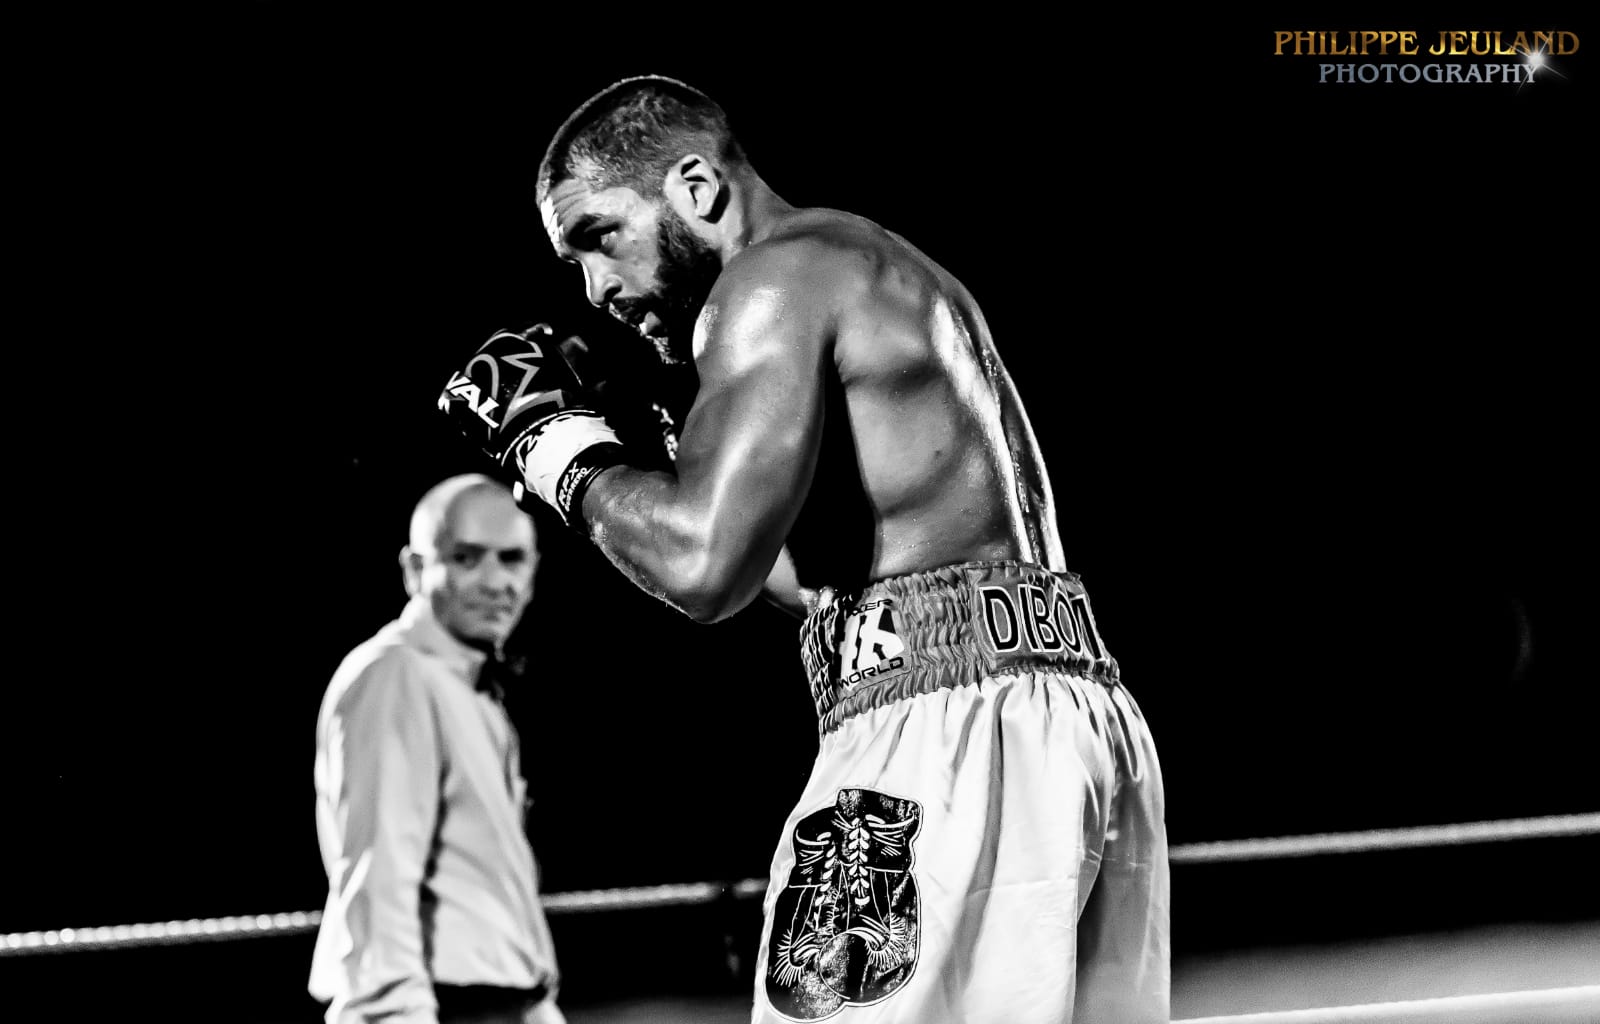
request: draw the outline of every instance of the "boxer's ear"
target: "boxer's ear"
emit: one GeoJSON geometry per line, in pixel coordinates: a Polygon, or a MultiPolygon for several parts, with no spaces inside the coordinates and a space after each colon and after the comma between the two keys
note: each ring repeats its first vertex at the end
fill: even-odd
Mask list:
{"type": "Polygon", "coordinates": [[[719,168],[699,155],[691,153],[683,157],[668,171],[663,188],[665,196],[679,215],[690,222],[697,220],[713,222],[719,219],[726,204],[726,179],[719,168]]]}

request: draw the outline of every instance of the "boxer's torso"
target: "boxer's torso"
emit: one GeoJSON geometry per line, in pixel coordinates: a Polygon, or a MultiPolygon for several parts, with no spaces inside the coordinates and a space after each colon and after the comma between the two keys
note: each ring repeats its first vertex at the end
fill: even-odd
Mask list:
{"type": "Polygon", "coordinates": [[[812,486],[787,542],[802,586],[853,587],[872,580],[945,565],[976,561],[1016,559],[1060,570],[1060,550],[1045,472],[1031,429],[975,300],[959,282],[905,240],[859,217],[828,210],[801,210],[788,217],[767,243],[798,240],[843,266],[849,283],[806,298],[832,305],[833,339],[821,448],[812,486]]]}

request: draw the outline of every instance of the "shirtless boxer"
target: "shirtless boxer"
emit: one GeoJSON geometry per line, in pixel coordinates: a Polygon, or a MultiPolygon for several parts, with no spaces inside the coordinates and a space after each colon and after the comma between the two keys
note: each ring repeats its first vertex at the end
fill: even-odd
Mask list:
{"type": "Polygon", "coordinates": [[[814,768],[771,863],[752,1022],[841,1020],[845,1024],[1101,1024],[1168,1020],[1168,873],[1161,776],[1149,730],[1098,633],[1086,593],[1064,563],[1048,478],[1028,420],[975,300],[961,284],[904,239],[856,215],[788,205],[751,168],[715,102],[680,82],[651,76],[619,82],[591,99],[559,129],[538,172],[537,197],[555,253],[581,267],[589,300],[635,328],[669,361],[692,360],[701,384],[678,441],[675,472],[641,469],[552,352],[548,328],[493,338],[448,386],[440,404],[639,586],[700,622],[721,621],[764,591],[806,614],[800,640],[822,734],[814,768]]]}

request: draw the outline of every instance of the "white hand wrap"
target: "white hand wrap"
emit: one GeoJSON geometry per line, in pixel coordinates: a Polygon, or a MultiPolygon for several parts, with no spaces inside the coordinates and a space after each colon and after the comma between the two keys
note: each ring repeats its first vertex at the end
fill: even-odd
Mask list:
{"type": "Polygon", "coordinates": [[[574,508],[575,499],[581,500],[580,488],[585,487],[601,467],[589,467],[595,471],[584,473],[568,473],[588,449],[603,445],[614,446],[615,455],[604,460],[607,465],[619,462],[621,441],[603,417],[591,410],[577,409],[559,413],[538,425],[519,446],[523,451],[518,461],[527,487],[557,510],[570,522],[580,510],[574,508]]]}

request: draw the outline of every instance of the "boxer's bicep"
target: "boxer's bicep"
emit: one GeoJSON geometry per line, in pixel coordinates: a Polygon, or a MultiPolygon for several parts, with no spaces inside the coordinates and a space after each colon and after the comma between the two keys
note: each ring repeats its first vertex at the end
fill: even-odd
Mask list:
{"type": "Polygon", "coordinates": [[[701,389],[685,423],[678,461],[679,478],[704,520],[709,586],[730,596],[738,608],[748,603],[773,576],[785,540],[809,491],[820,447],[830,327],[799,289],[760,286],[736,291],[708,310],[697,354],[701,389]]]}
{"type": "Polygon", "coordinates": [[[808,493],[820,448],[826,375],[832,371],[831,348],[841,285],[838,261],[821,260],[805,245],[785,244],[742,255],[718,281],[700,317],[693,348],[699,385],[693,407],[685,418],[673,473],[650,472],[625,466],[606,470],[593,481],[584,499],[583,514],[595,543],[635,584],[699,621],[717,621],[745,607],[763,590],[808,493]]]}

